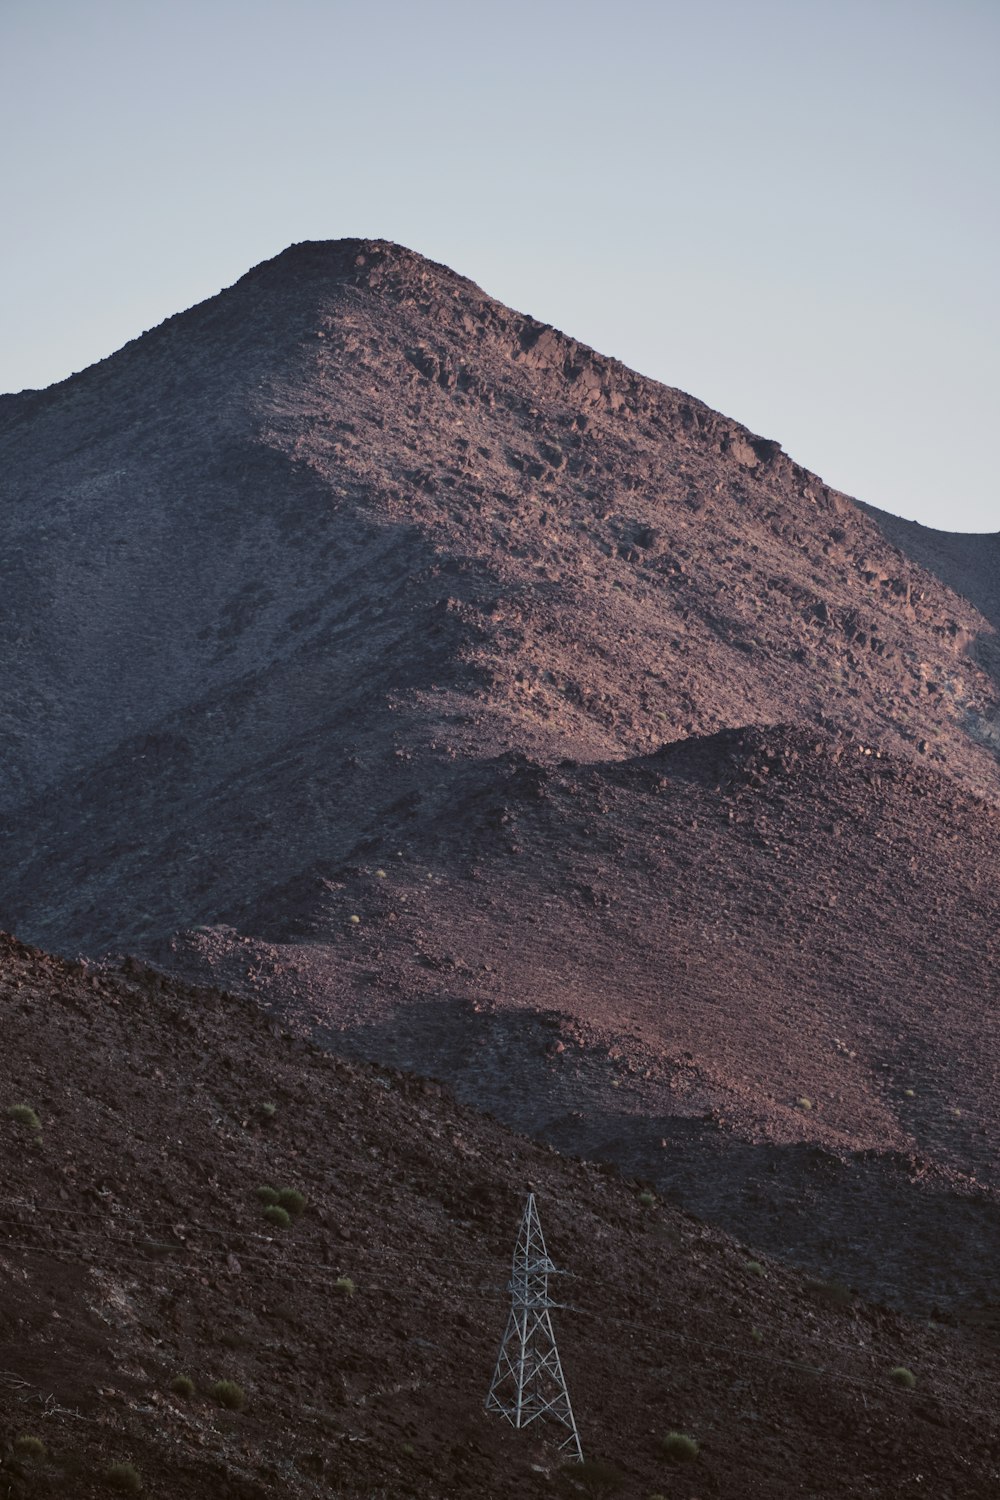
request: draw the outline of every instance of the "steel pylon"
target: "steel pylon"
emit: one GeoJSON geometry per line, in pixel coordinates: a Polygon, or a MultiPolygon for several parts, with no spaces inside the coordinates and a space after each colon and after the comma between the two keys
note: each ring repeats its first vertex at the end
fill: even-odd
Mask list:
{"type": "Polygon", "coordinates": [[[566,1428],[566,1433],[558,1447],[582,1463],[582,1450],[551,1323],[550,1310],[561,1306],[549,1296],[548,1277],[560,1273],[547,1254],[534,1194],[529,1192],[514,1251],[510,1284],[511,1308],[486,1402],[486,1410],[500,1412],[517,1429],[542,1418],[566,1428]]]}

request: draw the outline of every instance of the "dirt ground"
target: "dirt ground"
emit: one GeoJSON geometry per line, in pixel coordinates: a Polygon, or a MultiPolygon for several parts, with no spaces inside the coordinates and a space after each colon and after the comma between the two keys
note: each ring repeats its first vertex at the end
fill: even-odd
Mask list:
{"type": "Polygon", "coordinates": [[[397,1070],[350,1064],[291,1037],[245,1001],[168,982],[132,963],[117,973],[94,973],[4,939],[0,951],[4,1189],[0,1220],[0,1492],[13,1496],[105,1496],[111,1464],[132,1463],[150,1496],[556,1496],[553,1445],[481,1411],[506,1311],[510,1252],[528,1184],[536,1192],[551,1255],[567,1272],[554,1322],[586,1453],[619,1467],[626,1496],[715,1497],[991,1495],[998,1480],[1000,1435],[994,1400],[1000,1349],[990,1330],[910,1317],[858,1299],[842,1286],[804,1277],[680,1212],[610,1167],[564,1157],[456,1104],[443,1087],[397,1070]],[[287,1229],[268,1224],[256,1188],[299,1189],[306,1207],[287,1229]],[[697,1460],[678,1466],[662,1456],[659,1440],[676,1429],[700,1442],[697,1460]],[[246,1395],[243,1411],[221,1409],[209,1394],[217,1380],[235,1381],[246,1395]],[[16,1455],[17,1438],[42,1439],[45,1461],[16,1455]],[[19,1104],[35,1109],[40,1129],[6,1115],[19,1104]],[[912,1371],[915,1389],[894,1384],[894,1367],[912,1371]],[[193,1380],[191,1396],[171,1392],[178,1374],[193,1380]]]}

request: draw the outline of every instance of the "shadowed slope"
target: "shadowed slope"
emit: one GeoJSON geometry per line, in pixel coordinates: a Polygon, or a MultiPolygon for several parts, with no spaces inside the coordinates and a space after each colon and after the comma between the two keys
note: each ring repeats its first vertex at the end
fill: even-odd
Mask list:
{"type": "Polygon", "coordinates": [[[879,511],[874,506],[864,505],[863,509],[877,524],[887,540],[956,593],[971,602],[995,628],[1000,628],[1000,533],[949,533],[879,511]]]}
{"type": "MultiPolygon", "coordinates": [[[[805,1141],[848,1162],[883,1153],[903,1197],[924,1175],[956,1199],[941,1224],[967,1199],[995,1213],[1000,1124],[996,890],[1000,877],[998,812],[938,776],[849,739],[767,728],[728,732],[624,763],[546,768],[516,758],[464,775],[448,799],[376,809],[356,855],[322,864],[229,918],[238,928],[191,933],[163,959],[278,1006],[297,1026],[355,1052],[450,1078],[466,1098],[570,1148],[605,1154],[679,1192],[680,1201],[832,1274],[838,1266],[886,1296],[921,1306],[996,1292],[987,1241],[974,1232],[947,1256],[932,1231],[888,1245],[873,1228],[883,1169],[848,1203],[822,1193],[807,1215],[776,1214],[770,1188],[753,1194],[744,1178],[773,1170],[785,1147],[805,1141]]],[[[809,1177],[817,1164],[789,1153],[779,1170],[809,1177]]],[[[906,1212],[919,1218],[920,1188],[906,1212]]]]}

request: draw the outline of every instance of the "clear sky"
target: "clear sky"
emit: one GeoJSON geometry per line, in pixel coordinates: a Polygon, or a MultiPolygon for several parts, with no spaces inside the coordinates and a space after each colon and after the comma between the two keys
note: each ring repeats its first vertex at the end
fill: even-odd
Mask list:
{"type": "Polygon", "coordinates": [[[46,385],[104,356],[147,327],[213,293],[294,240],[360,235],[392,238],[468,274],[492,294],[670,384],[682,387],[769,437],[832,484],[888,510],[947,529],[1000,530],[997,475],[1000,343],[998,160],[1000,156],[1000,0],[509,0],[489,5],[463,0],[0,0],[0,390],[46,385]]]}

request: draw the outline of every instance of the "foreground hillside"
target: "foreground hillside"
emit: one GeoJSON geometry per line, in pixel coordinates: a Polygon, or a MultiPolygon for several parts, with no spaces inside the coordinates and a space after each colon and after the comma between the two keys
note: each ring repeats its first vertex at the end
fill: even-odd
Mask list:
{"type": "Polygon", "coordinates": [[[806,1281],[590,1163],[569,1161],[453,1103],[438,1086],[399,1072],[354,1066],[295,1040],[242,1001],[165,981],[135,964],[97,974],[0,939],[0,1119],[5,1165],[0,1240],[0,1488],[8,1497],[112,1495],[111,1466],[132,1464],[147,1495],[252,1500],[281,1496],[556,1496],[551,1450],[480,1411],[500,1330],[512,1239],[527,1183],[536,1188],[553,1256],[575,1273],[556,1325],[586,1449],[621,1468],[626,1496],[717,1497],[987,1495],[997,1485],[1000,1439],[994,1399],[1000,1352],[988,1333],[918,1321],[855,1300],[841,1287],[806,1281]],[[254,1191],[263,1184],[300,1190],[306,1207],[285,1230],[269,1225],[254,1191]],[[695,1435],[702,1449],[691,1465],[670,1465],[658,1441],[671,1428],[695,1435]],[[219,1379],[240,1386],[243,1409],[221,1408],[209,1393],[219,1379]],[[889,1371],[902,1365],[917,1377],[914,1390],[894,1384],[889,1371]],[[25,1437],[44,1442],[47,1458],[27,1453],[25,1437]],[[8,1113],[20,1106],[35,1110],[40,1125],[8,1113]],[[171,1389],[183,1374],[194,1390],[171,1389]]]}

